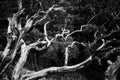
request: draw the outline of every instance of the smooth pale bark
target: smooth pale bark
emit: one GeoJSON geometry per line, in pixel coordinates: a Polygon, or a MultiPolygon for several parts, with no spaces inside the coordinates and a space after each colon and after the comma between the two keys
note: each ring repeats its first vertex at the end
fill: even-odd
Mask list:
{"type": "MultiPolygon", "coordinates": [[[[38,41],[27,46],[23,40],[20,40],[24,43],[21,45],[21,54],[20,58],[15,67],[12,75],[14,76],[12,76],[14,80],[18,80],[19,77],[22,71],[24,65],[27,59],[30,49],[35,48],[36,45],[41,43],[44,44],[44,41],[39,41],[38,39],[38,41]]],[[[41,50],[44,49],[42,46],[41,50]]]]}
{"type": "Polygon", "coordinates": [[[21,80],[28,80],[39,77],[43,77],[47,75],[49,73],[56,72],[60,72],[71,71],[75,71],[73,70],[79,69],[83,67],[84,67],[84,65],[90,62],[91,62],[92,58],[92,56],[91,56],[84,61],[78,64],[71,66],[55,67],[52,67],[40,70],[41,71],[31,73],[29,74],[23,75],[21,78],[21,80]]]}

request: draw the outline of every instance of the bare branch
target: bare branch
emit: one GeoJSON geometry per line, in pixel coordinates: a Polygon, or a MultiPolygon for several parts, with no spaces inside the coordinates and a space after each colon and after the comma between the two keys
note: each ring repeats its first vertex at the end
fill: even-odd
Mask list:
{"type": "Polygon", "coordinates": [[[117,74],[118,70],[120,67],[120,56],[118,56],[117,60],[108,67],[105,73],[106,77],[105,76],[105,80],[117,80],[116,77],[117,79],[117,74]]]}
{"type": "Polygon", "coordinates": [[[25,25],[26,33],[32,26],[33,22],[34,21],[30,19],[32,18],[29,18],[26,23],[25,25]]]}
{"type": "Polygon", "coordinates": [[[45,23],[44,26],[44,31],[45,39],[48,43],[47,45],[48,47],[51,43],[51,42],[48,38],[47,32],[47,28],[46,28],[49,23],[49,21],[45,23]]]}
{"type": "MultiPolygon", "coordinates": [[[[41,43],[44,44],[46,43],[44,41],[40,41],[38,40],[37,42],[30,44],[27,46],[23,40],[20,40],[24,43],[21,45],[21,55],[19,60],[15,67],[13,72],[13,76],[14,80],[18,80],[19,77],[23,67],[27,59],[30,49],[37,47],[35,46],[41,43]]],[[[43,49],[45,48],[41,48],[41,50],[43,49]]]]}
{"type": "Polygon", "coordinates": [[[13,74],[13,76],[14,80],[18,80],[19,76],[21,72],[21,68],[22,69],[25,62],[26,62],[28,51],[29,50],[26,46],[26,45],[22,40],[23,44],[21,46],[21,55],[19,60],[17,64],[14,69],[13,74]]]}
{"type": "Polygon", "coordinates": [[[77,32],[83,32],[80,30],[76,30],[68,34],[65,38],[66,41],[68,38],[68,37],[77,32]]]}
{"type": "Polygon", "coordinates": [[[51,7],[46,11],[40,11],[39,9],[39,12],[44,13],[46,14],[42,17],[44,18],[40,18],[42,19],[36,21],[33,25],[35,25],[41,22],[46,19],[47,19],[48,15],[52,10],[57,11],[61,11],[65,12],[64,8],[62,7],[55,7],[58,5],[54,5],[51,7]]]}
{"type": "Polygon", "coordinates": [[[26,74],[29,74],[34,72],[36,71],[29,70],[25,68],[22,68],[20,76],[22,76],[26,74]]]}
{"type": "Polygon", "coordinates": [[[61,11],[66,12],[63,7],[58,7],[56,8],[52,8],[56,11],[61,11]]]}
{"type": "Polygon", "coordinates": [[[5,58],[9,53],[11,44],[9,43],[8,42],[2,54],[3,57],[2,62],[5,58]]]}
{"type": "Polygon", "coordinates": [[[65,64],[63,65],[67,66],[68,62],[69,53],[69,49],[70,45],[68,45],[65,49],[65,64]]]}
{"type": "Polygon", "coordinates": [[[58,72],[71,71],[82,68],[83,66],[84,68],[84,64],[85,65],[91,61],[92,60],[92,56],[89,57],[89,58],[82,62],[78,64],[71,66],[55,67],[53,67],[47,68],[37,72],[34,72],[30,74],[23,75],[21,78],[21,80],[26,79],[24,80],[29,80],[34,78],[46,76],[48,74],[46,73],[58,72]]]}
{"type": "MultiPolygon", "coordinates": [[[[77,43],[77,44],[82,44],[76,41],[73,41],[73,42],[72,41],[70,45],[69,45],[65,48],[65,66],[67,66],[68,63],[68,58],[69,58],[69,48],[73,48],[74,44],[77,43]]],[[[83,45],[83,44],[82,45],[83,45]]]]}
{"type": "Polygon", "coordinates": [[[11,28],[11,24],[12,22],[11,18],[8,18],[9,23],[8,26],[7,34],[12,32],[11,28]]]}
{"type": "Polygon", "coordinates": [[[23,9],[22,0],[18,0],[18,4],[19,10],[23,9]]]}
{"type": "Polygon", "coordinates": [[[103,43],[97,50],[99,50],[105,46],[105,41],[106,40],[102,39],[103,43]]]}

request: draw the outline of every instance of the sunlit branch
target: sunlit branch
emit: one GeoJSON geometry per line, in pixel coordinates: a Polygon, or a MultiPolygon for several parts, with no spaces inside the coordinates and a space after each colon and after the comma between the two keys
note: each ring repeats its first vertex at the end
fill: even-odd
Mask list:
{"type": "Polygon", "coordinates": [[[39,23],[47,18],[49,13],[51,12],[56,5],[54,5],[51,7],[46,11],[41,11],[45,13],[45,14],[41,19],[36,21],[33,25],[35,25],[39,23]]]}
{"type": "Polygon", "coordinates": [[[63,65],[67,66],[68,62],[69,52],[69,47],[68,45],[65,49],[65,64],[63,65]]]}
{"type": "Polygon", "coordinates": [[[47,26],[49,23],[49,21],[45,23],[44,26],[44,31],[45,39],[49,44],[49,41],[47,33],[47,26]]]}
{"type": "Polygon", "coordinates": [[[81,30],[76,30],[68,34],[65,38],[66,41],[68,38],[68,37],[77,32],[81,32],[81,30]]]}
{"type": "MultiPolygon", "coordinates": [[[[7,31],[7,35],[8,34],[12,33],[14,29],[12,28],[16,27],[16,29],[21,30],[21,22],[18,23],[17,20],[18,16],[22,14],[24,10],[22,7],[22,0],[18,0],[18,5],[19,9],[17,13],[14,13],[12,18],[8,18],[9,23],[7,31]]],[[[12,35],[11,40],[10,39],[10,38],[7,40],[7,45],[3,53],[3,60],[9,53],[9,49],[10,51],[9,47],[11,46],[12,41],[12,37],[17,37],[16,34],[12,35]]],[[[11,36],[7,36],[9,37],[11,36]]],[[[13,38],[13,40],[14,40],[14,39],[13,38]]]]}
{"type": "Polygon", "coordinates": [[[40,70],[41,71],[30,73],[32,74],[27,74],[22,76],[21,79],[21,80],[26,79],[24,80],[29,80],[34,78],[46,76],[48,73],[57,72],[63,72],[67,71],[65,72],[70,71],[76,70],[82,68],[92,60],[92,56],[91,56],[84,61],[78,64],[71,66],[55,67],[52,67],[40,70]]]}
{"type": "Polygon", "coordinates": [[[2,54],[3,57],[2,62],[5,58],[9,53],[11,44],[9,43],[8,42],[2,54]]]}
{"type": "Polygon", "coordinates": [[[26,48],[26,45],[23,41],[22,39],[23,44],[22,42],[21,49],[21,55],[19,60],[15,67],[12,75],[14,76],[11,76],[15,79],[13,80],[18,80],[19,76],[21,72],[21,68],[22,69],[25,62],[27,58],[27,54],[29,53],[28,50],[30,49],[26,48]]]}
{"type": "Polygon", "coordinates": [[[105,80],[117,80],[117,76],[118,70],[120,67],[120,56],[118,56],[116,61],[113,63],[111,63],[110,67],[109,65],[105,73],[105,80]]]}
{"type": "Polygon", "coordinates": [[[99,50],[105,46],[105,41],[106,40],[102,39],[103,43],[97,50],[99,50]]]}
{"type": "MultiPolygon", "coordinates": [[[[40,41],[39,40],[35,42],[28,45],[27,46],[23,40],[22,39],[23,44],[21,46],[21,55],[19,60],[15,67],[13,72],[13,76],[14,80],[18,80],[19,77],[21,73],[23,67],[27,59],[30,49],[34,48],[39,44],[41,43],[42,44],[46,42],[40,41]]],[[[41,48],[41,50],[43,49],[45,48],[41,48]]]]}
{"type": "MultiPolygon", "coordinates": [[[[72,41],[74,42],[70,42],[72,43],[66,47],[65,50],[65,66],[68,64],[69,52],[70,54],[69,49],[69,48],[73,48],[74,44],[78,43],[76,44],[82,44],[83,46],[83,44],[76,41],[72,41]]],[[[84,44],[84,46],[85,46],[85,45],[84,44]]]]}

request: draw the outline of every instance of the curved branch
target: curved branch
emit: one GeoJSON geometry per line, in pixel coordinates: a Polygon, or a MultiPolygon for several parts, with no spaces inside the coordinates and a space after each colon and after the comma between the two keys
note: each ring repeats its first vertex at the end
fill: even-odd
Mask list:
{"type": "Polygon", "coordinates": [[[87,63],[91,62],[92,59],[92,56],[91,56],[84,61],[80,63],[72,66],[63,66],[63,67],[50,67],[50,68],[47,68],[37,72],[34,72],[30,74],[26,74],[26,75],[24,75],[21,77],[21,80],[23,80],[24,78],[25,80],[29,80],[34,78],[37,78],[37,77],[43,77],[43,76],[46,76],[48,73],[52,73],[52,72],[65,72],[66,71],[67,72],[67,71],[73,71],[77,69],[79,69],[85,66],[84,65],[86,65],[87,63]],[[25,79],[26,78],[26,79],[25,79]]]}
{"type": "MultiPolygon", "coordinates": [[[[37,47],[35,46],[41,43],[44,44],[44,41],[39,41],[39,40],[36,42],[32,43],[27,46],[23,40],[20,40],[24,43],[21,45],[21,53],[20,58],[14,69],[13,74],[13,76],[14,80],[18,80],[19,77],[21,73],[23,67],[27,59],[30,49],[37,47]]],[[[45,48],[41,48],[41,50],[43,49],[45,48]]]]}

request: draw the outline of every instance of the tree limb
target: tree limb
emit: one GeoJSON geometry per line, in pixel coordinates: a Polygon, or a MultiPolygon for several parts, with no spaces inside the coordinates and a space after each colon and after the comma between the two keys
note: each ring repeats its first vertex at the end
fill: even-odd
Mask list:
{"type": "Polygon", "coordinates": [[[26,79],[24,80],[29,80],[34,78],[46,76],[48,73],[57,72],[62,72],[69,71],[73,71],[77,69],[79,69],[83,67],[85,66],[83,65],[85,65],[91,61],[92,60],[92,56],[91,56],[84,61],[78,64],[71,66],[55,67],[52,67],[41,70],[37,72],[35,72],[28,74],[22,76],[21,79],[21,80],[26,79]]]}
{"type": "Polygon", "coordinates": [[[110,65],[107,69],[105,73],[106,75],[105,80],[117,80],[117,74],[118,70],[120,67],[120,55],[115,62],[110,65]]]}

